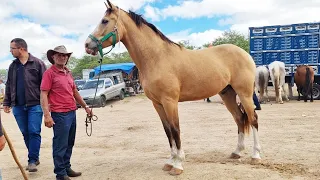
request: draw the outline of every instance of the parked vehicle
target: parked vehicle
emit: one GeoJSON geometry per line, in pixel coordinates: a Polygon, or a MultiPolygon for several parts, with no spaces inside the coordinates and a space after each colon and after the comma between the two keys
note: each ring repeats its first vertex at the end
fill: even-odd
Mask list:
{"type": "Polygon", "coordinates": [[[286,76],[285,80],[289,85],[289,93],[292,97],[292,87],[294,84],[294,74],[298,65],[302,65],[305,64],[311,66],[315,71],[313,90],[313,99],[320,99],[320,62],[319,49],[320,39],[319,41],[320,25],[319,21],[314,23],[307,23],[284,25],[280,25],[257,27],[249,27],[250,53],[257,66],[267,65],[276,60],[284,62],[286,67],[286,76]]]}
{"type": "Polygon", "coordinates": [[[124,96],[125,84],[121,75],[121,73],[114,72],[109,74],[104,74],[103,78],[100,78],[98,83],[98,78],[96,79],[89,80],[84,84],[82,88],[79,92],[81,96],[88,105],[91,105],[103,107],[106,105],[106,101],[116,97],[119,97],[120,100],[124,99],[124,96]],[[96,98],[95,94],[97,85],[98,84],[98,90],[97,88],[96,98]]]}
{"type": "Polygon", "coordinates": [[[82,79],[80,80],[75,80],[75,83],[78,90],[81,90],[83,86],[86,82],[87,80],[82,79]]]}

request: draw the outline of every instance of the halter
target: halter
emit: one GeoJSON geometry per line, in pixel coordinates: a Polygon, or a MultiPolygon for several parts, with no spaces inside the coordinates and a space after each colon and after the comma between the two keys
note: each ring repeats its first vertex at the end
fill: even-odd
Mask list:
{"type": "MultiPolygon", "coordinates": [[[[112,32],[111,30],[111,32],[107,34],[99,40],[99,39],[95,37],[91,34],[88,37],[92,40],[97,43],[99,53],[99,57],[100,71],[98,72],[101,72],[101,67],[104,54],[105,55],[109,53],[115,47],[116,41],[116,37],[118,33],[119,40],[120,42],[120,38],[119,33],[117,27],[118,21],[120,17],[120,8],[118,8],[119,10],[118,18],[112,32]],[[112,47],[107,53],[103,53],[103,50],[102,43],[110,38],[111,36],[112,38],[112,47]]],[[[86,132],[88,136],[91,136],[92,134],[92,122],[98,120],[98,117],[95,115],[91,116],[87,115],[85,122],[86,128],[86,132]],[[90,124],[90,128],[88,131],[88,127],[90,124]]],[[[101,73],[99,73],[97,81],[97,84],[94,97],[93,100],[93,102],[91,106],[91,113],[92,111],[94,102],[95,102],[98,86],[101,73]]]]}

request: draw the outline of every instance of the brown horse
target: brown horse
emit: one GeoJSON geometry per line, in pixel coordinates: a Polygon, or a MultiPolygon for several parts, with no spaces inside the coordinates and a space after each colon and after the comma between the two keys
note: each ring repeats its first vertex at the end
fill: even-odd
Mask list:
{"type": "Polygon", "coordinates": [[[120,41],[125,45],[134,62],[139,70],[139,74],[142,86],[146,95],[152,102],[161,120],[171,148],[171,156],[162,169],[168,171],[172,175],[180,175],[183,171],[182,163],[185,158],[181,143],[178,110],[178,102],[187,101],[200,100],[214,95],[219,94],[233,117],[238,127],[238,142],[236,150],[231,155],[232,158],[240,158],[241,152],[244,148],[244,134],[249,132],[252,126],[254,141],[252,161],[260,161],[260,148],[258,134],[258,121],[254,114],[254,105],[252,96],[254,90],[255,68],[255,64],[251,56],[244,50],[234,45],[227,44],[208,48],[200,50],[188,50],[171,41],[152,24],[133,12],[126,12],[112,4],[108,1],[107,9],[100,22],[85,43],[85,48],[87,53],[94,55],[101,52],[100,49],[110,46],[120,41]],[[237,94],[245,111],[241,111],[236,101],[237,94]]]}
{"type": "Polygon", "coordinates": [[[298,101],[300,101],[300,95],[301,93],[304,97],[304,102],[307,102],[308,95],[310,95],[310,102],[313,102],[313,88],[314,76],[314,72],[313,68],[307,65],[298,65],[296,71],[294,75],[294,82],[296,83],[298,94],[298,101]]]}

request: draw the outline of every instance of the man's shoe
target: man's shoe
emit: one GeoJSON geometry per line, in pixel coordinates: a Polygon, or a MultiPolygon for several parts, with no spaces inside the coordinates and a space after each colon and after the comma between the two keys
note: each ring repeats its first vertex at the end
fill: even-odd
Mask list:
{"type": "MultiPolygon", "coordinates": [[[[35,163],[37,167],[40,163],[40,162],[38,159],[35,163]]],[[[26,170],[29,170],[29,165],[27,165],[26,170]]]]}
{"type": "Polygon", "coordinates": [[[76,177],[81,176],[82,173],[81,172],[77,172],[73,171],[70,167],[70,169],[67,169],[67,175],[70,177],[76,177]]]}
{"type": "Polygon", "coordinates": [[[37,172],[37,168],[35,163],[29,163],[28,167],[28,171],[31,172],[37,172]]]}
{"type": "Polygon", "coordinates": [[[261,110],[261,107],[256,107],[255,110],[261,110]]]}
{"type": "Polygon", "coordinates": [[[58,176],[57,175],[56,180],[70,180],[72,179],[68,176],[66,175],[64,176],[58,176]]]}

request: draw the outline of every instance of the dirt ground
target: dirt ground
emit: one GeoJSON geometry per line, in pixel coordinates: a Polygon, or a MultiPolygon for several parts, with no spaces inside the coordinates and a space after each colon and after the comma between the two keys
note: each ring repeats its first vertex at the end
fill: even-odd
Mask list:
{"type": "MultiPolygon", "coordinates": [[[[171,176],[166,172],[162,171],[162,167],[170,154],[170,148],[160,120],[149,99],[142,95],[134,97],[128,97],[121,101],[116,100],[108,103],[106,107],[93,109],[99,120],[93,123],[93,133],[91,137],[87,136],[85,130],[85,114],[83,108],[77,111],[78,122],[76,142],[72,158],[72,169],[83,172],[82,176],[74,179],[94,180],[117,179],[125,180],[140,179],[156,180],[173,179],[259,179],[320,179],[320,101],[304,103],[293,100],[284,104],[274,104],[274,101],[262,105],[262,110],[257,112],[259,116],[259,132],[262,149],[262,160],[260,164],[250,165],[250,158],[253,142],[252,134],[246,137],[246,149],[241,160],[232,160],[228,158],[231,152],[235,150],[237,143],[237,127],[229,113],[218,96],[212,97],[213,102],[197,101],[179,103],[179,109],[182,143],[186,156],[183,175],[175,177],[171,176]]],[[[52,129],[48,129],[43,124],[40,158],[41,163],[38,167],[38,173],[27,173],[30,179],[42,180],[47,179],[54,179],[52,153],[52,129]]],[[[27,163],[27,152],[20,132],[12,114],[6,114],[2,112],[2,120],[14,146],[19,159],[24,167],[27,163]]],[[[11,155],[7,145],[4,151],[0,153],[0,165],[3,180],[18,180],[23,179],[11,155]]]]}

